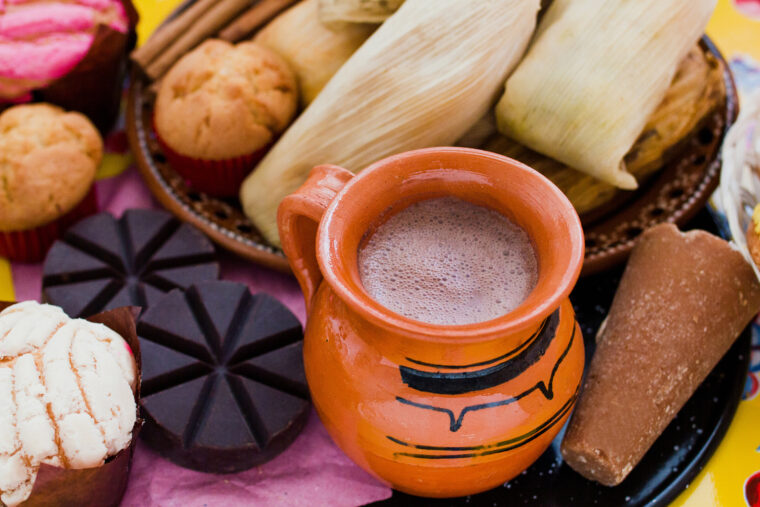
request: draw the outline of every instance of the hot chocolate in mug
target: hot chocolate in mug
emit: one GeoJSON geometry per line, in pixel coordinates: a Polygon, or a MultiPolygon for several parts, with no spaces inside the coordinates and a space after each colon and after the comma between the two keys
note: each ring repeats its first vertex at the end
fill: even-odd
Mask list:
{"type": "Polygon", "coordinates": [[[488,152],[461,148],[433,148],[404,153],[379,161],[357,175],[335,166],[317,166],[302,187],[279,205],[278,224],[283,248],[305,294],[308,315],[304,346],[305,370],[314,405],[333,440],[357,465],[398,490],[421,496],[447,497],[478,493],[503,484],[533,463],[551,443],[570,414],[579,393],[584,364],[583,340],[568,297],[579,275],[584,255],[583,231],[577,213],[562,192],[541,174],[514,160],[488,152]],[[499,212],[528,232],[537,258],[538,274],[535,288],[514,311],[492,320],[466,325],[434,325],[407,318],[380,305],[363,288],[358,269],[358,251],[369,234],[388,217],[415,202],[449,195],[499,212]]]}

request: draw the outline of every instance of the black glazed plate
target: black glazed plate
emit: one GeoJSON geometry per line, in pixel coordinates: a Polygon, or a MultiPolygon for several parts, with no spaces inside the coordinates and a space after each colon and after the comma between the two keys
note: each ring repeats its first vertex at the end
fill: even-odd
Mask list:
{"type": "MultiPolygon", "coordinates": [[[[682,492],[702,469],[720,443],[732,420],[743,391],[749,363],[751,332],[748,327],[691,398],[622,485],[610,488],[585,479],[563,462],[559,450],[564,428],[546,452],[528,470],[503,486],[478,495],[468,497],[440,500],[418,498],[395,491],[390,499],[372,504],[378,506],[443,505],[452,506],[539,505],[543,507],[600,506],[666,506],[682,492]]],[[[622,268],[581,279],[571,296],[584,335],[587,363],[593,351],[595,335],[611,303],[622,273],[622,268]]],[[[715,225],[706,211],[702,211],[690,226],[716,232],[715,225]]]]}

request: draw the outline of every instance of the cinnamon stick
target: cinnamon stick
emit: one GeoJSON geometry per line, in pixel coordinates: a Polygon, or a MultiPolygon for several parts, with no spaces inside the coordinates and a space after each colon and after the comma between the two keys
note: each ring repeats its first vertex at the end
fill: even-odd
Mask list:
{"type": "Polygon", "coordinates": [[[253,4],[257,0],[217,0],[215,6],[210,9],[152,62],[147,66],[146,73],[151,79],[159,79],[180,57],[206,39],[216,33],[232,19],[253,4]]]}
{"type": "Polygon", "coordinates": [[[259,3],[251,8],[221,32],[219,37],[224,40],[231,42],[237,42],[243,39],[255,30],[273,18],[279,13],[297,1],[295,0],[261,0],[259,3]]]}
{"type": "Polygon", "coordinates": [[[171,44],[194,24],[203,15],[216,4],[217,0],[198,0],[186,10],[156,32],[144,45],[132,52],[131,59],[144,69],[171,44]]]}

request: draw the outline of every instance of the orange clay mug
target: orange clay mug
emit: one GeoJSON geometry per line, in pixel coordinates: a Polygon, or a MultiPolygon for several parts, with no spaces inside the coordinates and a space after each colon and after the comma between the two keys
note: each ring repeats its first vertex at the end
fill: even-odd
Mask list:
{"type": "Polygon", "coordinates": [[[432,148],[400,154],[375,163],[357,176],[336,166],[316,166],[306,183],[279,206],[278,223],[282,244],[305,295],[308,313],[304,349],[306,375],[315,407],[333,440],[358,465],[398,490],[420,496],[447,497],[477,493],[501,485],[531,465],[551,443],[572,410],[579,390],[584,365],[583,341],[568,296],[578,277],[585,253],[581,223],[571,203],[548,179],[521,163],[496,154],[464,148],[432,148]],[[456,326],[432,325],[401,316],[376,303],[361,286],[356,257],[362,239],[388,215],[420,199],[453,196],[500,211],[528,232],[538,257],[538,284],[525,301],[509,314],[487,322],[456,326]]]}

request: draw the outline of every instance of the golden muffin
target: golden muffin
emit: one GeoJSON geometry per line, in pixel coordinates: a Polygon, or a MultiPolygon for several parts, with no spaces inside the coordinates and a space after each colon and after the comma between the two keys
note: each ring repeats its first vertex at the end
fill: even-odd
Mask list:
{"type": "Polygon", "coordinates": [[[52,222],[73,210],[90,192],[103,152],[103,141],[93,125],[84,115],[74,112],[67,112],[55,106],[39,104],[13,106],[0,114],[0,232],[21,231],[33,229],[52,222]]]}
{"type": "Polygon", "coordinates": [[[225,41],[212,39],[206,41],[178,61],[161,82],[154,109],[154,124],[158,140],[171,166],[195,189],[216,196],[224,197],[236,195],[241,183],[281,132],[286,128],[296,113],[298,95],[295,75],[284,60],[271,50],[250,41],[234,45],[225,41]]]}
{"type": "Polygon", "coordinates": [[[271,143],[274,138],[285,129],[295,114],[297,102],[296,83],[293,73],[281,57],[269,50],[250,41],[235,45],[221,40],[207,40],[196,49],[183,57],[168,73],[161,83],[155,106],[155,127],[162,140],[172,149],[183,155],[201,159],[218,160],[241,156],[258,150],[271,143]]]}

